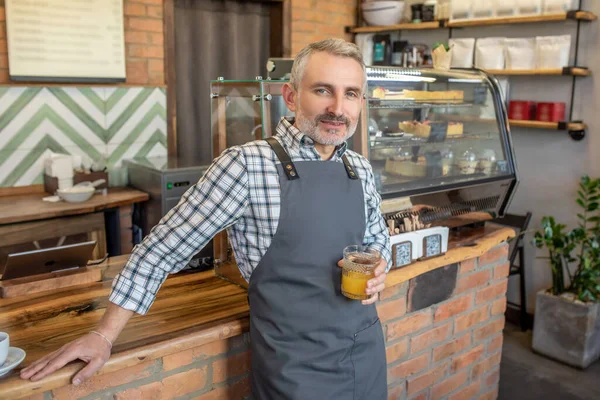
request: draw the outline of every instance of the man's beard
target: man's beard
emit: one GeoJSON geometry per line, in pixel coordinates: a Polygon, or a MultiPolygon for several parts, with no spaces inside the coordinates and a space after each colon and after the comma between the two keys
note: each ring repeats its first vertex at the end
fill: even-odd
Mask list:
{"type": "Polygon", "coordinates": [[[338,146],[344,142],[354,134],[358,124],[358,119],[353,125],[350,120],[350,119],[345,116],[337,116],[333,114],[320,114],[312,121],[301,116],[302,115],[296,117],[296,122],[300,131],[318,143],[322,145],[338,146]],[[340,137],[336,134],[336,130],[332,129],[332,133],[328,133],[322,132],[319,128],[319,123],[322,121],[327,121],[340,122],[344,124],[346,128],[346,133],[344,137],[340,137]]]}

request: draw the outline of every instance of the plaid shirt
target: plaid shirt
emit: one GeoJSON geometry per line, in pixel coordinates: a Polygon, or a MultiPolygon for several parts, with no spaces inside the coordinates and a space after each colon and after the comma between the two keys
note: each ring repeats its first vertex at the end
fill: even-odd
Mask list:
{"type": "MultiPolygon", "coordinates": [[[[169,274],[177,272],[185,267],[193,255],[201,249],[220,231],[226,229],[242,276],[249,282],[252,273],[269,247],[277,229],[281,204],[278,172],[276,166],[279,162],[269,145],[264,141],[255,141],[239,146],[231,147],[216,159],[197,184],[188,190],[177,205],[165,215],[142,242],[134,248],[130,257],[124,268],[114,279],[109,300],[126,309],[145,314],[153,303],[158,290],[169,274]]],[[[371,166],[365,158],[349,150],[345,142],[336,150],[331,162],[342,162],[341,156],[345,153],[361,179],[365,200],[366,230],[363,244],[372,246],[380,251],[390,267],[391,259],[389,235],[380,211],[381,198],[376,189],[371,166]]],[[[293,126],[289,120],[283,119],[277,126],[276,138],[294,161],[322,160],[312,140],[293,126]]]]}

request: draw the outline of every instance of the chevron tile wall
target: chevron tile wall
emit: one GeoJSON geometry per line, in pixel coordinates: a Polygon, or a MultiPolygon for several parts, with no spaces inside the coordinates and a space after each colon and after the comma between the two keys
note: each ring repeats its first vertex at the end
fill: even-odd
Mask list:
{"type": "Polygon", "coordinates": [[[164,88],[137,87],[132,88],[64,87],[44,87],[6,86],[0,88],[0,187],[21,186],[43,183],[43,161],[50,152],[78,155],[90,161],[103,161],[108,167],[111,186],[119,186],[126,183],[126,175],[121,165],[124,159],[143,156],[166,156],[166,94],[164,88]]]}

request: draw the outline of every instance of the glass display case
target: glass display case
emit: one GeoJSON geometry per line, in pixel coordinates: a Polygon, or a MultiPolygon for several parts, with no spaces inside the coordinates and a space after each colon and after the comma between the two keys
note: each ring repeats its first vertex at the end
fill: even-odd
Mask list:
{"type": "MultiPolygon", "coordinates": [[[[434,70],[430,68],[412,69],[389,67],[367,67],[367,82],[366,99],[358,130],[349,141],[350,148],[368,158],[372,165],[377,187],[386,204],[399,204],[396,209],[408,208],[418,211],[426,221],[447,220],[441,223],[449,226],[464,224],[477,219],[490,219],[504,214],[518,181],[505,106],[497,80],[486,72],[475,69],[434,70]],[[453,223],[447,219],[460,216],[453,223]]],[[[277,123],[282,116],[293,115],[286,107],[281,96],[281,87],[287,80],[257,79],[245,81],[228,81],[220,78],[211,83],[212,125],[213,152],[217,155],[229,146],[271,136],[277,123]]]]}

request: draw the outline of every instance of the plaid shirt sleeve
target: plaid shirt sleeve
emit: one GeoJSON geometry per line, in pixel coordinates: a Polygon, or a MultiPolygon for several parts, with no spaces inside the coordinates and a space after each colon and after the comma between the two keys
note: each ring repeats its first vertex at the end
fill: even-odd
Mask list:
{"type": "Polygon", "coordinates": [[[366,227],[365,235],[363,245],[371,247],[379,251],[384,259],[387,261],[387,266],[386,273],[390,270],[392,265],[389,233],[380,210],[381,204],[381,197],[376,189],[374,176],[370,164],[365,167],[367,174],[367,178],[365,184],[366,200],[367,204],[366,227]]]}
{"type": "Polygon", "coordinates": [[[135,247],[123,270],[113,280],[109,301],[123,308],[145,315],[153,303],[157,292],[169,274],[177,272],[184,268],[192,257],[201,249],[219,232],[234,224],[244,213],[248,206],[248,178],[245,159],[240,147],[233,147],[226,150],[211,166],[197,184],[188,190],[177,205],[158,223],[141,243],[135,247]]]}

